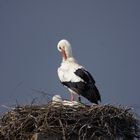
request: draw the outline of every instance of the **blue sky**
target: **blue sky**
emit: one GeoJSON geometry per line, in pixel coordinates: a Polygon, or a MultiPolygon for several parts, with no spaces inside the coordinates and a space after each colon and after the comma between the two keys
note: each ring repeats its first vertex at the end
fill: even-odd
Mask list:
{"type": "MultiPolygon", "coordinates": [[[[110,104],[130,106],[134,108],[136,112],[140,113],[140,104],[139,102],[140,96],[139,92],[140,66],[140,1],[136,0],[119,0],[115,1],[109,0],[90,0],[86,1],[82,0],[73,0],[69,1],[63,0],[55,1],[57,0],[32,0],[28,1],[26,0],[22,1],[14,0],[11,1],[7,0],[1,0],[0,2],[0,110],[5,111],[5,110],[1,105],[13,106],[18,103],[21,104],[29,104],[35,98],[37,99],[37,103],[45,103],[48,99],[41,94],[34,91],[34,89],[48,93],[52,95],[59,94],[64,98],[69,99],[69,93],[60,83],[57,74],[57,69],[61,62],[61,56],[56,48],[58,41],[64,38],[70,41],[73,49],[73,53],[78,62],[84,66],[93,76],[102,98],[102,104],[110,104]]],[[[88,103],[85,99],[82,101],[88,103]]]]}

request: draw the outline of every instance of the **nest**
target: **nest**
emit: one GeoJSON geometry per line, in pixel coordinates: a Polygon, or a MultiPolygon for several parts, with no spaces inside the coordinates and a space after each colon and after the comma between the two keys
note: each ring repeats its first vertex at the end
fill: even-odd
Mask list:
{"type": "Polygon", "coordinates": [[[58,103],[50,103],[46,105],[40,105],[35,106],[31,105],[18,107],[2,116],[0,120],[0,139],[3,140],[15,140],[13,139],[20,140],[31,139],[32,135],[36,133],[46,133],[51,135],[60,136],[64,140],[72,139],[73,135],[77,139],[83,140],[90,139],[106,139],[104,138],[113,139],[119,138],[128,139],[139,138],[140,130],[139,132],[138,122],[134,115],[129,108],[117,107],[110,105],[95,105],[89,106],[81,104],[73,106],[65,105],[58,103]]]}

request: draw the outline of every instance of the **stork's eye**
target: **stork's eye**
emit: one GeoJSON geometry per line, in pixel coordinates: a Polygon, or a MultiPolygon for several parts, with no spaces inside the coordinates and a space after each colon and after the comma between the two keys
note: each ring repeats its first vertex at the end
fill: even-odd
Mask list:
{"type": "Polygon", "coordinates": [[[60,51],[61,50],[61,46],[59,46],[60,51]]]}

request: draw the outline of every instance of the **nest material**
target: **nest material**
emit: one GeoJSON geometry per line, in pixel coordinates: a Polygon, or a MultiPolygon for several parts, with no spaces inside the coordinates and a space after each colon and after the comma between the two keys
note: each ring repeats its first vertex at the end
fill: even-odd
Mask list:
{"type": "Polygon", "coordinates": [[[21,140],[30,139],[34,133],[46,133],[52,135],[61,136],[65,140],[71,139],[74,136],[81,140],[86,139],[95,139],[110,138],[108,139],[123,138],[127,139],[139,138],[139,133],[138,122],[133,113],[127,108],[119,107],[115,107],[111,105],[96,105],[88,106],[81,104],[74,106],[68,106],[57,103],[49,103],[48,105],[34,106],[26,106],[18,107],[2,116],[0,120],[0,140],[21,140]]]}

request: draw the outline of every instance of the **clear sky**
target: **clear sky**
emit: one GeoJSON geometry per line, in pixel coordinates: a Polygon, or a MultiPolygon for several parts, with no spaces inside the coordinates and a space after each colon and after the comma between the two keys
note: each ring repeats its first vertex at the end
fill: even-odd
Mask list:
{"type": "MultiPolygon", "coordinates": [[[[140,115],[140,95],[139,91],[140,83],[140,8],[140,0],[69,0],[22,0],[1,0],[0,3],[0,110],[4,110],[1,105],[12,106],[17,102],[20,104],[29,104],[35,97],[38,103],[46,102],[48,97],[36,92],[33,89],[44,91],[52,95],[59,94],[64,98],[69,99],[69,93],[59,82],[57,74],[57,69],[59,66],[61,61],[61,57],[56,47],[59,40],[64,38],[69,40],[72,46],[74,55],[78,62],[84,66],[93,76],[101,95],[103,104],[110,104],[132,106],[140,115]]],[[[87,102],[85,99],[83,102],[87,102]]]]}

